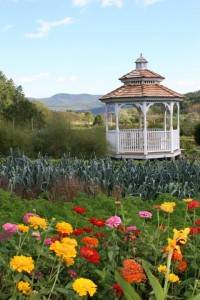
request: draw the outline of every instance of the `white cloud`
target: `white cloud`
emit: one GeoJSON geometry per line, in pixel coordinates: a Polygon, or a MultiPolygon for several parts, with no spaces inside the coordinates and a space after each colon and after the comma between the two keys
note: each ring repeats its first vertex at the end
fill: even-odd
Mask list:
{"type": "Polygon", "coordinates": [[[122,7],[124,0],[72,0],[73,4],[77,6],[83,7],[91,3],[97,1],[95,2],[99,2],[103,7],[111,6],[122,7]]]}
{"type": "Polygon", "coordinates": [[[42,38],[48,36],[49,33],[52,29],[63,26],[73,23],[73,19],[71,17],[67,17],[65,18],[60,20],[54,21],[48,21],[40,20],[38,21],[39,25],[39,26],[36,32],[28,33],[25,36],[28,38],[42,38]]]}
{"type": "Polygon", "coordinates": [[[18,78],[16,78],[16,81],[20,84],[26,84],[24,83],[28,84],[32,83],[36,81],[44,80],[49,78],[49,73],[47,72],[42,72],[34,75],[26,76],[25,76],[18,78]]]}
{"type": "Polygon", "coordinates": [[[10,24],[8,24],[4,25],[1,29],[1,31],[6,32],[14,28],[14,25],[10,24]]]}
{"type": "Polygon", "coordinates": [[[162,1],[164,0],[136,0],[136,3],[141,3],[146,6],[149,6],[157,3],[162,1]]]}
{"type": "Polygon", "coordinates": [[[72,0],[74,5],[78,6],[82,6],[80,7],[85,6],[91,2],[91,0],[72,0]]]}
{"type": "Polygon", "coordinates": [[[102,6],[106,7],[107,6],[113,6],[122,7],[123,3],[123,0],[101,0],[102,6]]]}

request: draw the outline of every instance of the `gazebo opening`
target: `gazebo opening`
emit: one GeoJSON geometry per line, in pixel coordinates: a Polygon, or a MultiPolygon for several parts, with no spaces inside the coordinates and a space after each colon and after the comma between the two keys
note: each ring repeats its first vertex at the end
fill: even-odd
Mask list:
{"type": "Polygon", "coordinates": [[[174,157],[181,154],[180,145],[180,128],[179,115],[180,111],[179,104],[183,96],[160,84],[164,77],[148,69],[147,68],[148,61],[141,55],[136,61],[136,68],[132,71],[120,78],[123,84],[121,87],[107,94],[100,99],[106,106],[106,131],[107,139],[110,145],[110,151],[112,156],[119,158],[123,157],[128,158],[146,159],[151,158],[174,157]]]}

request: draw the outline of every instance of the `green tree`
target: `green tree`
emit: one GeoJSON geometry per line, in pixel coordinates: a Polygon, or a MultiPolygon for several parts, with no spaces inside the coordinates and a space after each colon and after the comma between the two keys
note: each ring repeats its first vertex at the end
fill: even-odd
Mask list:
{"type": "Polygon", "coordinates": [[[194,135],[195,141],[199,146],[200,144],[200,123],[196,125],[194,131],[194,135]]]}
{"type": "Polygon", "coordinates": [[[93,126],[99,125],[97,126],[103,126],[104,124],[104,120],[102,116],[103,115],[96,115],[94,119],[93,126]]]}

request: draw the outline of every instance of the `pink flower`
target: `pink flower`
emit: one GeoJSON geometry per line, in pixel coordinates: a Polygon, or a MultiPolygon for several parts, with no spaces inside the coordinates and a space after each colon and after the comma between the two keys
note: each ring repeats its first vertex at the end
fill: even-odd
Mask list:
{"type": "Polygon", "coordinates": [[[35,216],[39,216],[37,214],[30,212],[26,213],[23,217],[23,222],[26,224],[28,224],[28,221],[30,217],[35,216]]]}
{"type": "Polygon", "coordinates": [[[113,216],[111,217],[106,220],[106,226],[107,226],[111,228],[117,228],[122,222],[120,217],[118,216],[113,216]]]}
{"type": "Polygon", "coordinates": [[[51,238],[47,238],[44,240],[44,244],[47,246],[51,245],[53,242],[51,238]]]}
{"type": "Polygon", "coordinates": [[[41,240],[41,236],[40,232],[35,231],[31,234],[33,235],[31,236],[36,238],[36,240],[40,241],[41,240]]]}
{"type": "Polygon", "coordinates": [[[18,228],[19,227],[15,224],[9,223],[5,223],[2,227],[6,233],[8,233],[13,234],[17,232],[18,228]]]}
{"type": "Polygon", "coordinates": [[[67,271],[70,277],[74,279],[78,277],[76,276],[78,276],[76,271],[72,269],[70,269],[67,271]]]}
{"type": "Polygon", "coordinates": [[[140,218],[149,219],[153,218],[152,217],[152,213],[148,211],[140,211],[138,214],[140,218]]]}
{"type": "Polygon", "coordinates": [[[132,226],[128,226],[126,229],[127,232],[136,231],[137,229],[138,228],[134,225],[130,225],[132,226]]]}

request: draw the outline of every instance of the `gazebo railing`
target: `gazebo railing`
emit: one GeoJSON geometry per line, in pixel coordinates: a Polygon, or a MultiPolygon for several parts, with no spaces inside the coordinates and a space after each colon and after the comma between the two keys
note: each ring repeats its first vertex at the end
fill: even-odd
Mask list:
{"type": "MultiPolygon", "coordinates": [[[[144,134],[143,130],[139,129],[124,129],[119,131],[113,130],[107,131],[107,139],[113,151],[120,153],[144,153],[144,134]]],[[[158,129],[147,129],[147,150],[149,153],[156,152],[168,152],[172,151],[179,149],[180,145],[179,134],[179,129],[173,130],[173,138],[171,135],[171,131],[166,131],[158,129]]]]}

